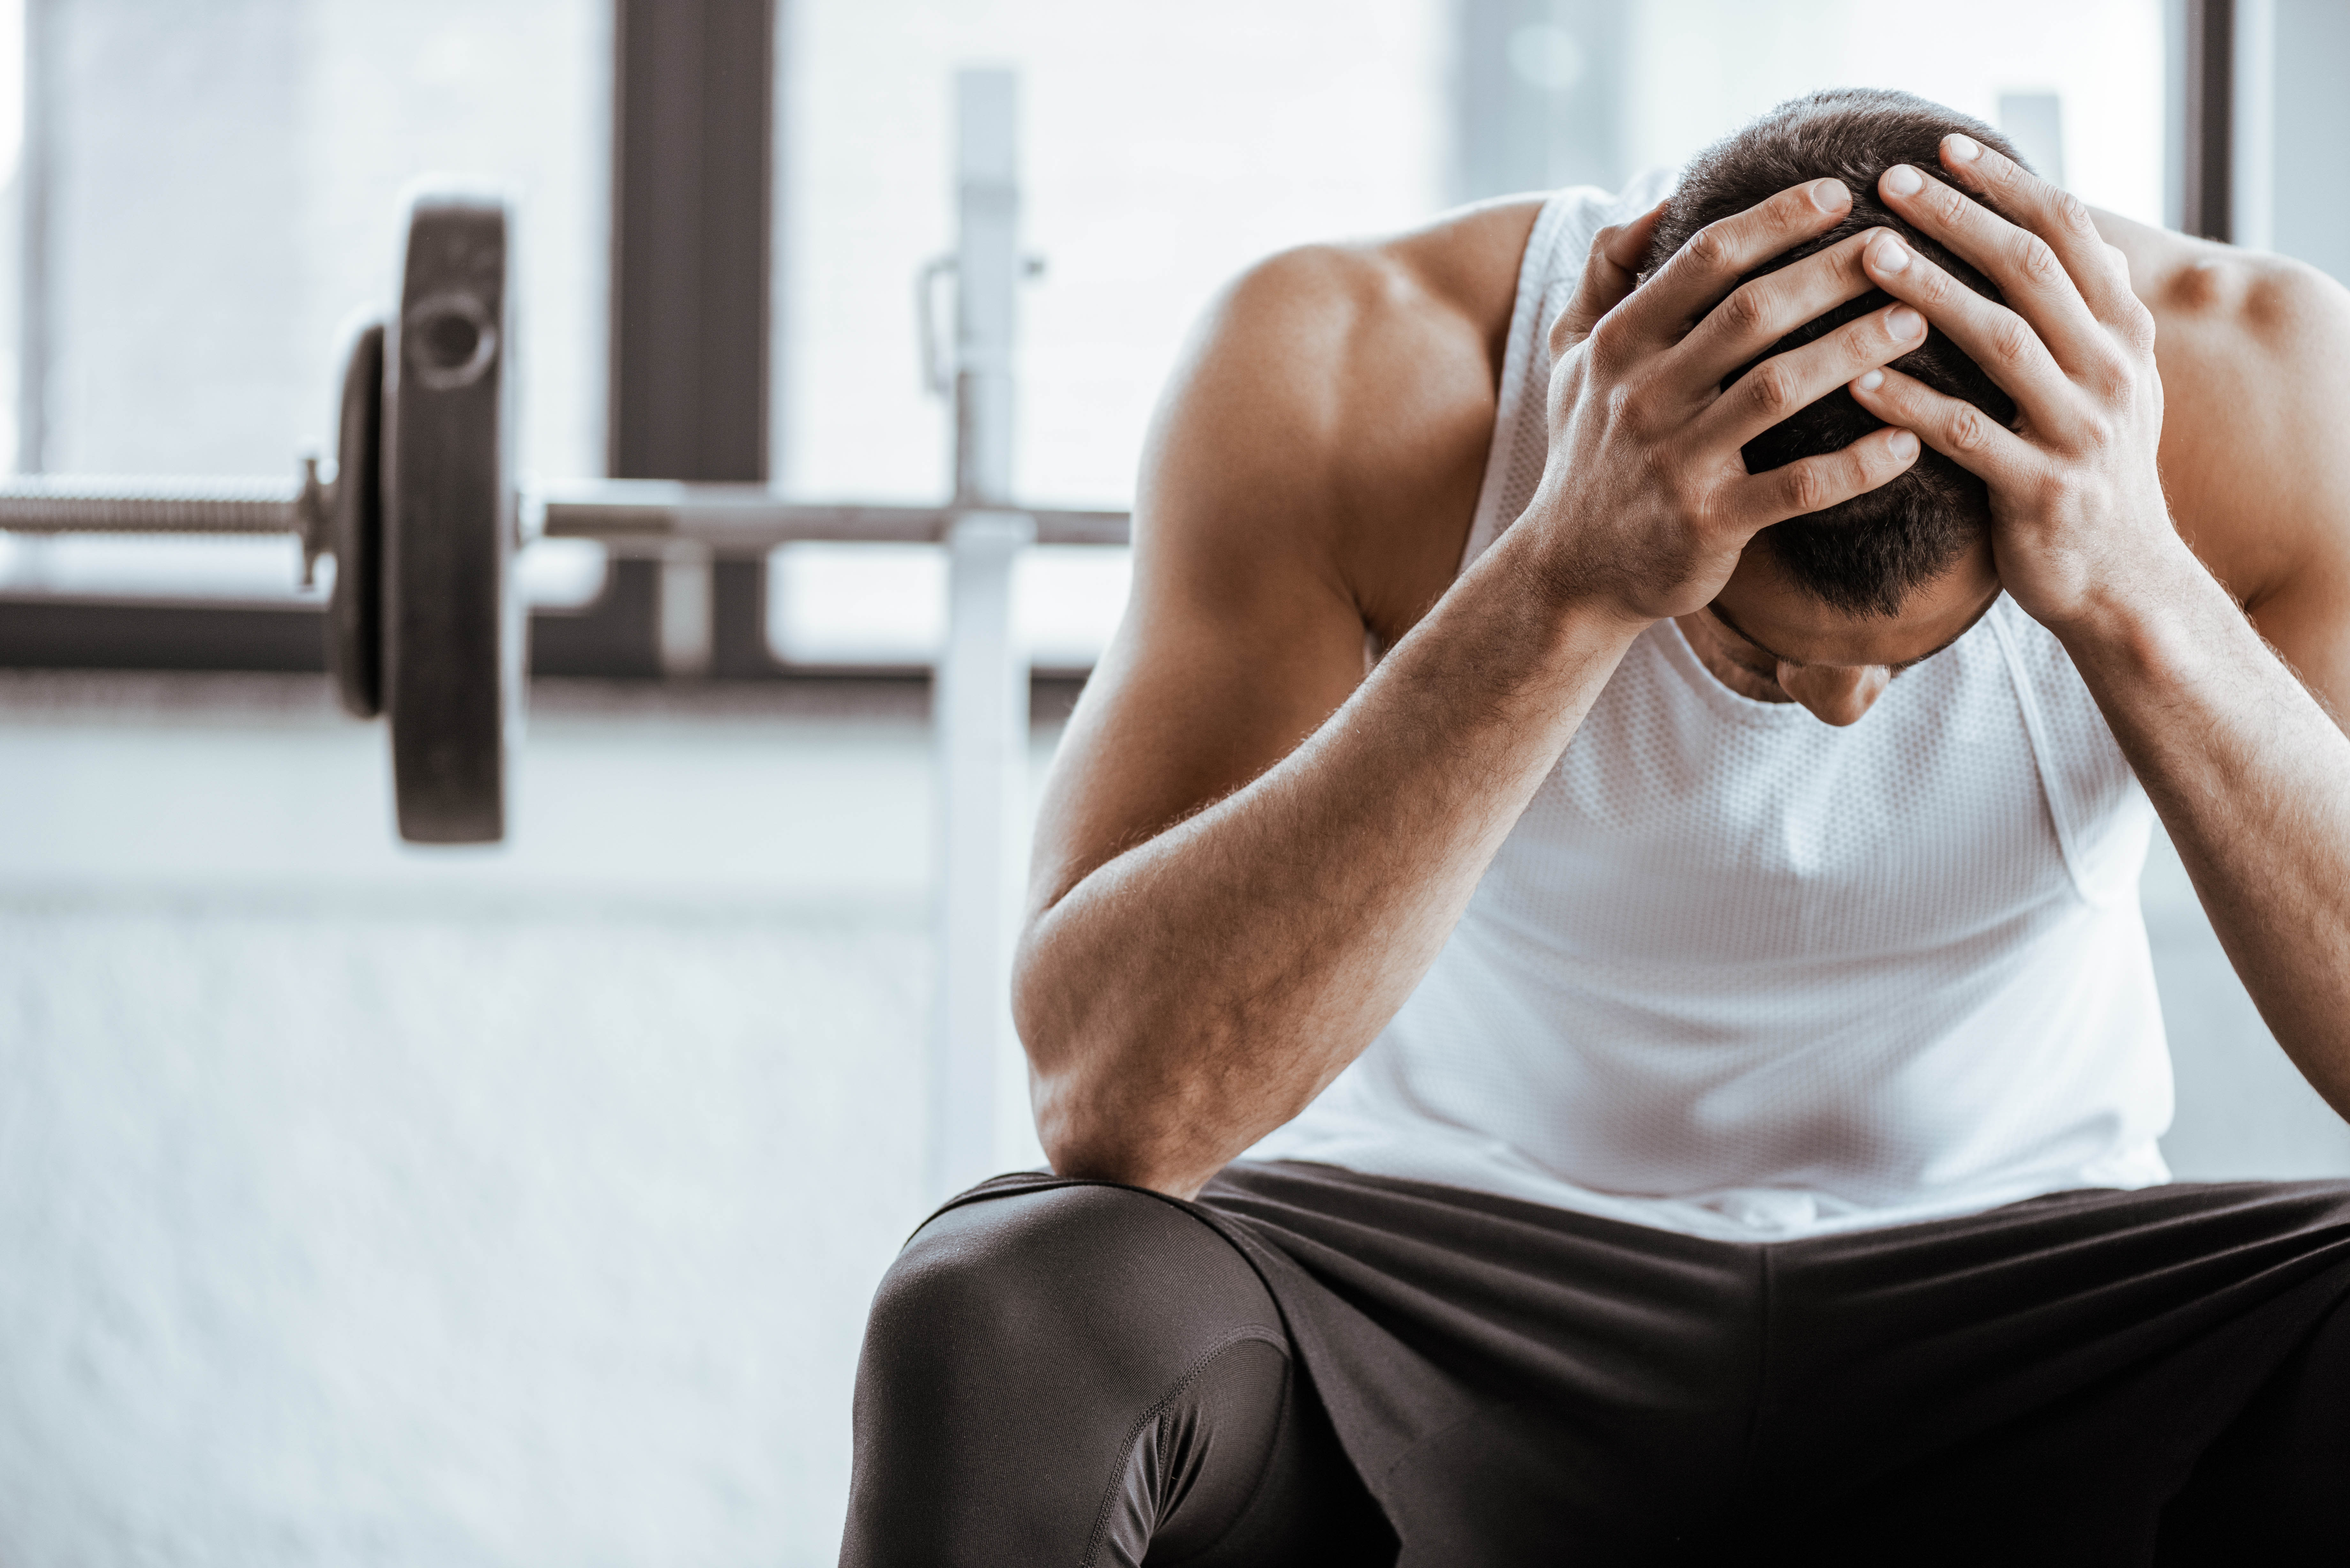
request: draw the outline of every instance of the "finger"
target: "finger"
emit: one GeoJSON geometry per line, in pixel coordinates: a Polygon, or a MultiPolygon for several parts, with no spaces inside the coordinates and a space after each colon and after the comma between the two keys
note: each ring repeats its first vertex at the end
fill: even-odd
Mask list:
{"type": "MultiPolygon", "coordinates": [[[[2078,369],[2105,364],[2113,346],[2065,264],[2047,241],[1971,200],[1951,186],[1905,164],[1896,164],[1880,178],[1880,190],[1888,204],[1920,231],[1946,245],[1999,287],[2012,308],[2029,322],[2063,364],[2078,369]]],[[[2106,265],[2100,256],[2094,269],[2102,275],[2106,265]]]]}
{"type": "Polygon", "coordinates": [[[1711,311],[1673,353],[1686,362],[1688,379],[1700,388],[1717,388],[1722,378],[1762,355],[1790,332],[1877,286],[1866,274],[1862,257],[1866,241],[1886,230],[1875,229],[1849,238],[1826,250],[1740,286],[1711,311]]]}
{"type": "Polygon", "coordinates": [[[1827,508],[1883,485],[1913,465],[1920,450],[1918,437],[1904,428],[1877,430],[1839,451],[1796,461],[1782,467],[1731,482],[1722,497],[1727,510],[1741,526],[1754,530],[1827,508]]]}
{"type": "Polygon", "coordinates": [[[1557,358],[1588,336],[1598,320],[1633,291],[1638,266],[1645,256],[1654,227],[1665,206],[1663,202],[1627,223],[1603,228],[1595,238],[1574,297],[1552,327],[1550,341],[1553,357],[1557,358]]]}
{"type": "Polygon", "coordinates": [[[2019,313],[1993,302],[1960,281],[1913,247],[1887,234],[1871,244],[1864,256],[1867,273],[1878,287],[1918,309],[2012,398],[2036,427],[2052,431],[2070,431],[2079,421],[2074,388],[2043,340],[2019,313]]]}
{"type": "Polygon", "coordinates": [[[2125,272],[2116,277],[2111,253],[2085,202],[1973,138],[1955,133],[1943,137],[1940,151],[1941,163],[1961,187],[1988,196],[1998,212],[2049,244],[2100,321],[2112,321],[2111,310],[2134,298],[2125,272]]]}
{"type": "Polygon", "coordinates": [[[1883,366],[1921,347],[1927,336],[1927,321],[1915,307],[1898,304],[1873,311],[1799,348],[1771,357],[1751,369],[1697,420],[1696,434],[1707,447],[1739,447],[1870,369],[1883,366]]]}
{"type": "Polygon", "coordinates": [[[1675,343],[1738,285],[1740,277],[1767,260],[1834,227],[1850,210],[1851,194],[1842,182],[1828,177],[1784,191],[1755,206],[1700,229],[1648,281],[1627,319],[1637,332],[1659,348],[1675,343]]]}
{"type": "Polygon", "coordinates": [[[1887,369],[1865,372],[1851,383],[1852,395],[1863,409],[1892,426],[1913,431],[1929,446],[1989,483],[2013,482],[2040,462],[2039,453],[2025,439],[2006,429],[1971,404],[1948,396],[1899,371],[1887,369]]]}

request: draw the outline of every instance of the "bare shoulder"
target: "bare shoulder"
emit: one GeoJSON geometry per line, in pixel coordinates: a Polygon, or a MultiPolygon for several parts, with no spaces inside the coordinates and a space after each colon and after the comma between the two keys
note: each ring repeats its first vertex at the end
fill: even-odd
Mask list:
{"type": "Polygon", "coordinates": [[[2208,242],[2099,213],[2099,229],[2128,257],[2134,289],[2155,315],[2166,410],[2161,454],[2166,489],[2179,527],[2206,562],[2248,607],[2262,630],[2342,708],[2350,709],[2350,290],[2301,262],[2208,242]]]}
{"type": "Polygon", "coordinates": [[[1280,529],[1328,562],[1375,631],[1399,637],[1449,581],[1465,536],[1492,431],[1500,363],[1522,254],[1538,204],[1514,201],[1461,209],[1400,236],[1297,247],[1254,265],[1211,306],[1162,405],[1148,454],[1139,510],[1148,525],[1220,534],[1237,526],[1263,543],[1263,528],[1280,529]]]}

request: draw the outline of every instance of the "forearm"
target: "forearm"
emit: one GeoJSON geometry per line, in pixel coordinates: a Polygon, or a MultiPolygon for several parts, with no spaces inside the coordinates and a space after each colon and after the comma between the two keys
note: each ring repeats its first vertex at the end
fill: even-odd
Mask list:
{"type": "Polygon", "coordinates": [[[2350,1117],[2350,741],[2267,645],[2220,586],[2182,548],[2155,566],[2131,604],[2112,606],[2087,626],[2059,632],[2165,822],[2226,951],[2272,1031],[2302,1072],[2338,1111],[2350,1117]]]}
{"type": "Polygon", "coordinates": [[[1092,871],[1032,925],[1021,955],[1014,1000],[1034,1072],[1040,1132],[1056,1168],[1189,1194],[1246,1146],[1296,1113],[1370,1042],[1434,961],[1496,849],[1563,749],[1638,628],[1584,605],[1527,566],[1532,541],[1514,530],[1465,575],[1322,727],[1283,761],[1235,794],[1092,871]]]}

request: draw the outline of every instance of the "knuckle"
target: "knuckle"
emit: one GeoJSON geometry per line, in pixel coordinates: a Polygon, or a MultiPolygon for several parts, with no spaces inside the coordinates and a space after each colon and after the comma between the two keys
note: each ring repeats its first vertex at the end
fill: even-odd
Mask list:
{"type": "Polygon", "coordinates": [[[2064,275],[2061,262],[2053,248],[2037,235],[2025,233],[2015,243],[2014,265],[2019,274],[2028,281],[2036,285],[2051,284],[2064,275]]]}
{"type": "Polygon", "coordinates": [[[1631,351],[1631,328],[1617,313],[1611,313],[1596,322],[1586,339],[1590,354],[1597,366],[1612,373],[1619,371],[1628,361],[1631,351]]]}
{"type": "Polygon", "coordinates": [[[1684,245],[1683,252],[1696,266],[1708,271],[1720,271],[1728,260],[1728,241],[1721,224],[1715,223],[1700,229],[1684,245]]]}
{"type": "Polygon", "coordinates": [[[2012,366],[2020,364],[2029,357],[2038,340],[2022,318],[2012,313],[2005,313],[1992,327],[1988,342],[1993,358],[2002,364],[2012,366]]]}
{"type": "Polygon", "coordinates": [[[1611,423],[1636,436],[1645,434],[1650,416],[1648,400],[1640,390],[1627,384],[1618,383],[1608,390],[1607,403],[1611,423]]]}
{"type": "Polygon", "coordinates": [[[1741,337],[1750,336],[1762,328],[1768,315],[1768,302],[1765,293],[1759,285],[1750,284],[1731,293],[1718,308],[1727,327],[1741,337]]]}
{"type": "Polygon", "coordinates": [[[1808,514],[1822,510],[1830,504],[1831,489],[1827,477],[1820,466],[1808,461],[1793,463],[1783,471],[1785,476],[1782,483],[1782,498],[1784,504],[1799,514],[1808,514]]]}
{"type": "Polygon", "coordinates": [[[1977,453],[1986,449],[1990,441],[1990,424],[1986,415],[1971,405],[1960,404],[1950,414],[1945,434],[1946,443],[1957,452],[1977,453]]]}
{"type": "Polygon", "coordinates": [[[1653,429],[1655,412],[1653,397],[1646,389],[1633,384],[1619,382],[1608,390],[1607,406],[1611,423],[1637,438],[1645,438],[1653,429]]]}
{"type": "Polygon", "coordinates": [[[2143,303],[2132,296],[2126,299],[2119,313],[2118,327],[2125,341],[2140,356],[2152,351],[2157,340],[2157,327],[2155,316],[2143,303]]]}
{"type": "Polygon", "coordinates": [[[2078,197],[2068,192],[2057,190],[2050,200],[2049,213],[2053,223],[2065,235],[2081,238],[2095,238],[2095,231],[2088,206],[2078,197]]]}
{"type": "Polygon", "coordinates": [[[2133,366],[2119,351],[2111,348],[2096,354],[2088,372],[2090,384],[2105,402],[2125,401],[2135,388],[2137,378],[2133,366]]]}
{"type": "Polygon", "coordinates": [[[1752,405],[1761,412],[1777,418],[1792,412],[1796,406],[1798,389],[1786,369],[1775,359],[1766,361],[1749,373],[1747,395],[1752,405]]]}

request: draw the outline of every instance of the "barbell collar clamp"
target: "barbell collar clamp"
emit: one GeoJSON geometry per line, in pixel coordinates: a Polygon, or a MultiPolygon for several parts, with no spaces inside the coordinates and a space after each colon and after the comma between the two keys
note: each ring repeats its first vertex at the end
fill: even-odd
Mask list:
{"type": "Polygon", "coordinates": [[[301,586],[307,590],[315,585],[315,566],[321,555],[331,554],[330,531],[335,498],[334,485],[320,481],[318,460],[314,456],[304,456],[299,487],[293,503],[294,530],[299,541],[302,553],[301,586]]]}

